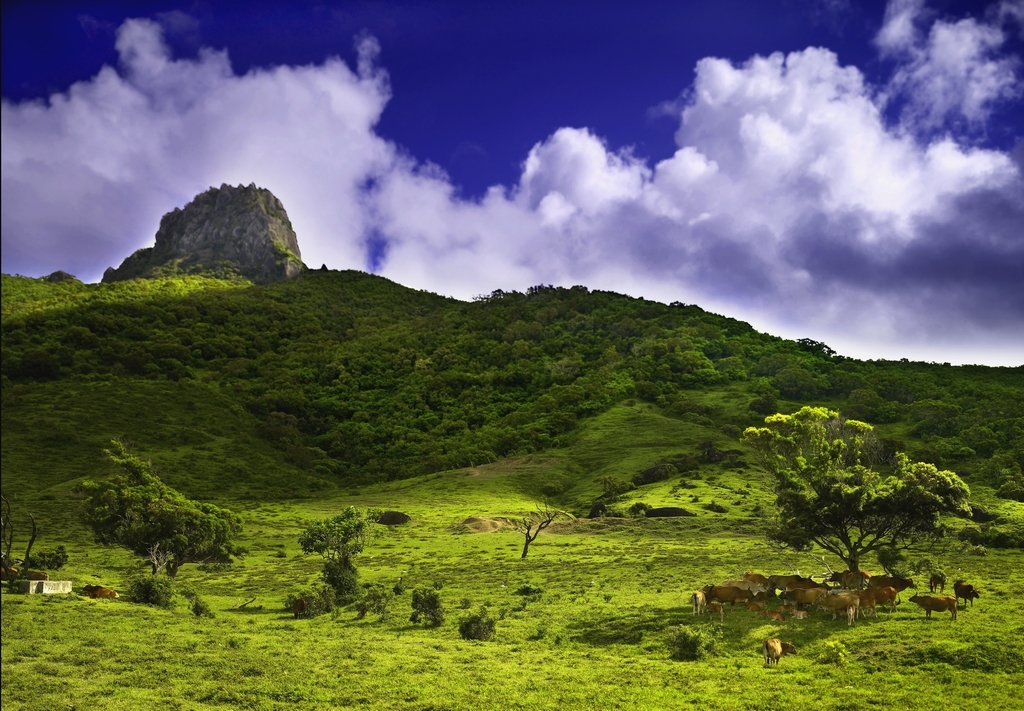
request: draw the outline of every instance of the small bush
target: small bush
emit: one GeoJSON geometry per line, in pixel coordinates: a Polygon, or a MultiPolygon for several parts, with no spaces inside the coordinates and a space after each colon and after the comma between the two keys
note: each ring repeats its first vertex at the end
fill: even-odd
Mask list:
{"type": "Polygon", "coordinates": [[[645,485],[668,479],[678,474],[677,468],[673,464],[662,463],[649,468],[633,476],[632,481],[634,485],[639,486],[645,485]]]}
{"type": "Polygon", "coordinates": [[[300,591],[296,594],[289,594],[284,601],[284,609],[289,612],[293,612],[295,603],[300,597],[306,601],[306,609],[305,616],[314,617],[331,612],[335,609],[337,603],[334,589],[325,583],[321,583],[300,591]]]}
{"type": "Polygon", "coordinates": [[[515,594],[523,596],[538,596],[543,593],[543,589],[538,586],[534,586],[530,584],[525,584],[516,589],[515,594]]]}
{"type": "Polygon", "coordinates": [[[173,579],[165,575],[149,575],[142,573],[130,581],[128,588],[128,596],[133,603],[148,604],[164,608],[170,608],[173,604],[174,588],[173,579]]]}
{"type": "Polygon", "coordinates": [[[824,641],[816,658],[817,663],[828,664],[839,666],[845,665],[849,661],[850,654],[845,645],[839,640],[832,639],[824,641]]]}
{"type": "Polygon", "coordinates": [[[62,569],[64,565],[68,562],[69,556],[64,546],[60,545],[53,549],[42,550],[35,553],[31,556],[31,563],[26,563],[25,568],[32,567],[48,570],[56,571],[62,569]]]}
{"type": "Polygon", "coordinates": [[[713,500],[705,505],[704,504],[702,508],[709,511],[719,513],[725,513],[728,511],[727,507],[717,503],[713,500]]]}
{"type": "Polygon", "coordinates": [[[667,644],[671,658],[680,661],[698,661],[706,658],[714,653],[717,639],[719,632],[711,625],[699,625],[697,626],[677,626],[669,628],[667,635],[667,644]]]}
{"type": "Polygon", "coordinates": [[[419,588],[413,591],[412,600],[412,614],[409,620],[414,623],[418,623],[422,620],[427,627],[437,627],[444,623],[445,613],[437,590],[425,588],[419,588]]]}
{"type": "Polygon", "coordinates": [[[369,613],[377,614],[379,621],[384,621],[390,617],[390,605],[393,600],[393,594],[382,585],[368,585],[364,591],[362,596],[356,605],[357,615],[357,619],[362,619],[369,613]]]}
{"type": "Polygon", "coordinates": [[[462,609],[468,609],[472,607],[472,600],[468,597],[462,597],[459,603],[459,607],[462,609]]]}
{"type": "Polygon", "coordinates": [[[601,485],[602,489],[602,495],[607,498],[614,498],[635,488],[631,483],[613,476],[605,476],[598,479],[597,483],[601,485]]]}
{"type": "Polygon", "coordinates": [[[336,560],[327,560],[324,565],[322,576],[324,581],[334,592],[334,601],[338,604],[344,605],[354,601],[359,596],[358,572],[351,564],[336,560]]]}
{"type": "Polygon", "coordinates": [[[471,614],[462,618],[459,625],[459,631],[462,638],[468,640],[488,641],[493,638],[495,630],[496,622],[489,614],[487,608],[481,608],[480,612],[471,614]]]}
{"type": "Polygon", "coordinates": [[[186,599],[193,614],[197,617],[203,617],[210,618],[214,617],[212,610],[206,602],[202,600],[196,592],[190,588],[185,587],[181,592],[182,596],[186,599]]]}
{"type": "Polygon", "coordinates": [[[653,507],[645,502],[635,502],[629,507],[628,512],[631,518],[642,518],[646,516],[647,511],[653,507]]]}

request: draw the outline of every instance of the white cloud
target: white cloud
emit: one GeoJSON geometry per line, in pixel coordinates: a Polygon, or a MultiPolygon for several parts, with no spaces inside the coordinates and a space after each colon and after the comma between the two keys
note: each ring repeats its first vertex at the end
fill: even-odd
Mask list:
{"type": "MultiPolygon", "coordinates": [[[[45,102],[3,103],[3,267],[37,274],[62,268],[92,279],[136,248],[151,244],[161,215],[211,185],[255,182],[279,195],[290,213],[307,264],[366,269],[369,238],[386,241],[379,272],[404,284],[464,297],[540,283],[581,284],[664,300],[689,302],[751,321],[759,328],[792,337],[812,336],[852,355],[1018,363],[1024,361],[1024,228],[1024,187],[1019,166],[1004,152],[970,147],[947,135],[925,140],[884,122],[882,97],[855,67],[842,67],[833,53],[820,48],[753,58],[739,66],[715,57],[700,60],[688,104],[679,110],[678,151],[652,166],[581,128],[559,128],[528,152],[518,184],[494,187],[480,200],[462,200],[444,172],[404,154],[374,132],[390,93],[386,75],[374,64],[376,41],[363,37],[356,72],[335,58],[317,66],[281,67],[235,76],[225,53],[203,50],[195,60],[171,60],[155,23],[133,19],[118,29],[119,71],[109,68],[45,102]]],[[[936,21],[927,29],[921,3],[893,3],[878,43],[902,58],[895,78],[900,89],[941,76],[975,77],[986,62],[1000,62],[981,22],[963,26],[936,21]],[[944,31],[975,38],[975,48],[952,58],[939,52],[944,31]]],[[[953,108],[983,121],[1001,79],[953,108]]],[[[952,111],[944,89],[920,93],[942,116],[952,111]]]]}

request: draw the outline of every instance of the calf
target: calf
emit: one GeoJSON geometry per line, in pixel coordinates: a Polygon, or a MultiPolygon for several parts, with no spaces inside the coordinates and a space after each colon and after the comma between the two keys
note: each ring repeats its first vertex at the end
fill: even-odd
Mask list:
{"type": "Polygon", "coordinates": [[[692,607],[693,615],[698,615],[704,612],[704,609],[706,605],[706,595],[701,591],[695,591],[691,596],[690,600],[692,607]]]}
{"type": "Polygon", "coordinates": [[[957,607],[958,601],[956,597],[952,596],[925,596],[916,594],[910,598],[910,601],[918,605],[926,611],[926,618],[930,618],[932,611],[950,611],[952,621],[957,620],[957,607]]]}
{"type": "Polygon", "coordinates": [[[850,593],[830,594],[820,595],[816,602],[820,608],[830,610],[833,616],[834,621],[837,616],[837,612],[845,611],[848,619],[848,625],[852,625],[855,618],[859,610],[859,598],[856,592],[848,592],[850,593]]]}
{"type": "Polygon", "coordinates": [[[809,619],[810,613],[806,611],[798,610],[791,613],[794,619],[809,619]]]}
{"type": "Polygon", "coordinates": [[[785,622],[785,613],[779,610],[765,610],[764,613],[767,618],[774,621],[781,622],[785,622]]]}
{"type": "Polygon", "coordinates": [[[724,605],[720,603],[716,602],[708,602],[706,608],[709,615],[710,616],[717,612],[720,617],[720,622],[724,623],[724,605]]]}
{"type": "Polygon", "coordinates": [[[946,580],[945,575],[934,574],[929,577],[929,586],[930,592],[934,593],[938,588],[940,592],[944,592],[944,588],[946,580]]]}
{"type": "Polygon", "coordinates": [[[765,666],[778,665],[779,659],[786,654],[792,655],[796,655],[797,651],[795,647],[792,643],[784,642],[777,638],[771,638],[764,641],[762,647],[763,654],[765,661],[765,666]]]}
{"type": "Polygon", "coordinates": [[[980,593],[976,590],[972,584],[967,583],[962,580],[958,580],[954,582],[955,597],[958,601],[961,597],[964,601],[965,609],[969,599],[973,608],[973,599],[980,599],[980,593]]]}
{"type": "Polygon", "coordinates": [[[766,607],[766,603],[762,602],[754,601],[749,601],[744,603],[745,607],[750,611],[755,612],[760,612],[766,607]]]}

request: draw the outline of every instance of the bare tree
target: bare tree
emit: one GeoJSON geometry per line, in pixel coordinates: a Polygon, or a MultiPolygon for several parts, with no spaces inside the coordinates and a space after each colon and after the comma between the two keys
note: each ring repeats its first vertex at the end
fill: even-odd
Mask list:
{"type": "MultiPolygon", "coordinates": [[[[13,580],[13,562],[11,558],[11,551],[13,543],[13,523],[11,517],[11,506],[9,500],[4,496],[0,495],[0,531],[3,536],[0,540],[3,550],[0,556],[0,565],[3,569],[5,577],[9,580],[13,580]]],[[[25,566],[29,564],[32,547],[37,536],[37,525],[33,515],[29,514],[32,530],[24,558],[25,566]]]]}
{"type": "Polygon", "coordinates": [[[560,516],[572,519],[572,515],[557,509],[553,509],[546,500],[542,506],[538,506],[536,512],[515,521],[515,529],[524,535],[524,545],[521,558],[526,559],[530,544],[536,539],[540,532],[549,526],[560,516]]]}

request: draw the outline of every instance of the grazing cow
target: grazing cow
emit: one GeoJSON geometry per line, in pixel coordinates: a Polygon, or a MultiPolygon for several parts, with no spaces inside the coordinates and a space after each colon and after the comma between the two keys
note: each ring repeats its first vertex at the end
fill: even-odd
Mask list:
{"type": "Polygon", "coordinates": [[[752,601],[744,603],[745,607],[750,611],[755,612],[759,612],[766,607],[766,603],[762,602],[752,601]]]}
{"type": "Polygon", "coordinates": [[[763,611],[767,619],[779,622],[785,622],[785,613],[779,610],[769,610],[771,609],[763,611]]]}
{"type": "Polygon", "coordinates": [[[826,594],[824,590],[814,588],[809,589],[798,589],[786,590],[780,595],[780,599],[792,602],[796,604],[797,610],[802,605],[809,605],[815,603],[819,596],[826,594]]]}
{"type": "Polygon", "coordinates": [[[698,615],[704,612],[707,601],[704,593],[698,590],[692,594],[690,600],[693,611],[693,615],[698,615]]]}
{"type": "Polygon", "coordinates": [[[770,581],[764,576],[760,574],[751,572],[747,572],[743,574],[743,579],[748,581],[757,583],[767,589],[771,587],[770,581]]]}
{"type": "Polygon", "coordinates": [[[753,597],[753,593],[746,589],[729,586],[723,586],[707,585],[702,590],[708,602],[729,602],[731,607],[737,602],[745,602],[749,600],[753,597]]]}
{"type": "Polygon", "coordinates": [[[916,594],[910,598],[910,601],[922,607],[926,612],[926,618],[931,618],[931,611],[950,611],[952,620],[957,620],[957,609],[958,601],[956,597],[952,596],[927,596],[916,594]]]}
{"type": "Polygon", "coordinates": [[[305,615],[308,609],[308,604],[306,600],[302,598],[297,598],[293,604],[293,612],[296,619],[300,617],[301,615],[305,615]]]}
{"type": "Polygon", "coordinates": [[[973,608],[973,599],[980,599],[980,593],[975,589],[973,585],[961,580],[954,581],[954,589],[956,600],[963,598],[965,610],[969,599],[973,608]]]}
{"type": "Polygon", "coordinates": [[[859,610],[859,605],[860,601],[856,592],[848,592],[837,594],[827,594],[819,595],[816,602],[820,608],[830,610],[835,621],[838,612],[842,611],[846,612],[848,620],[848,625],[852,625],[855,618],[859,610]]]}
{"type": "Polygon", "coordinates": [[[797,651],[795,647],[792,643],[784,642],[777,638],[765,639],[762,646],[763,654],[765,661],[765,666],[778,665],[779,659],[786,654],[792,655],[796,655],[797,651]]]}
{"type": "Polygon", "coordinates": [[[880,576],[874,576],[869,579],[868,586],[873,588],[892,587],[898,592],[901,592],[909,587],[916,587],[912,579],[904,578],[900,576],[893,576],[884,575],[880,576]]]}
{"type": "Polygon", "coordinates": [[[946,581],[946,576],[938,574],[933,574],[929,579],[929,589],[933,594],[938,588],[940,592],[944,592],[944,588],[946,581]]]}
{"type": "Polygon", "coordinates": [[[806,611],[798,610],[791,613],[794,619],[809,619],[810,613],[806,611]]]}
{"type": "Polygon", "coordinates": [[[720,617],[720,622],[724,623],[724,605],[720,603],[716,602],[708,602],[706,607],[709,617],[717,612],[720,617]]]}

